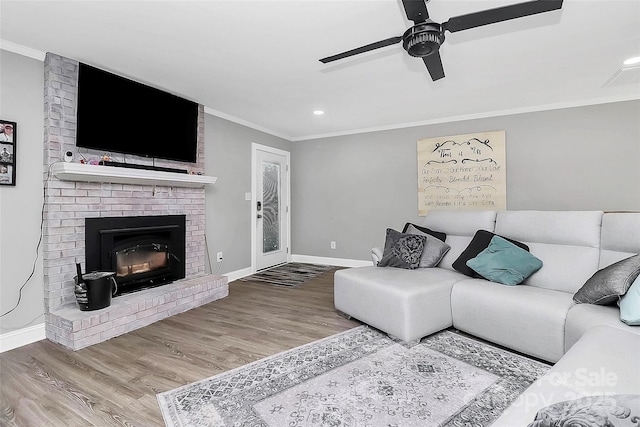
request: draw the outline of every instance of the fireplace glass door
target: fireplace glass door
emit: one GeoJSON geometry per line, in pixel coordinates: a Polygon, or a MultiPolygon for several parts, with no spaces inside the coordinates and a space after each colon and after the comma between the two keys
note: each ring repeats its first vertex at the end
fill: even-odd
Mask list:
{"type": "Polygon", "coordinates": [[[116,263],[116,277],[125,277],[154,271],[167,268],[169,264],[169,247],[167,244],[155,243],[149,243],[145,244],[138,244],[115,251],[116,263]]]}

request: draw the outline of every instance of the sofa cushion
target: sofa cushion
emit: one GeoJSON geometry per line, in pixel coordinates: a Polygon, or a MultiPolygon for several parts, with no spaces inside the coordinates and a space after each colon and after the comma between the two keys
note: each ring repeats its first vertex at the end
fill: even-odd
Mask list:
{"type": "Polygon", "coordinates": [[[467,261],[467,266],[471,268],[483,277],[491,281],[507,285],[516,285],[521,283],[532,274],[542,267],[542,262],[527,251],[504,239],[499,236],[494,236],[491,240],[489,246],[475,257],[467,261]]]}
{"type": "Polygon", "coordinates": [[[602,215],[602,211],[500,211],[497,217],[495,234],[505,235],[527,244],[531,252],[544,263],[544,267],[525,281],[527,285],[566,292],[574,294],[598,268],[600,253],[599,249],[602,215]]]}
{"type": "Polygon", "coordinates": [[[613,305],[608,306],[604,306],[588,304],[579,304],[572,306],[567,315],[565,327],[565,352],[569,350],[587,331],[596,326],[607,326],[640,335],[640,327],[627,325],[620,320],[620,312],[617,306],[613,305]]]}
{"type": "Polygon", "coordinates": [[[452,322],[450,300],[451,288],[455,282],[465,277],[456,272],[440,268],[430,268],[410,270],[369,266],[339,270],[334,274],[334,301],[336,309],[357,319],[405,341],[412,341],[451,326],[452,322]]]}
{"type": "Polygon", "coordinates": [[[596,272],[578,291],[573,298],[576,303],[588,303],[602,305],[612,304],[618,301],[619,297],[625,294],[633,282],[640,274],[640,254],[638,254],[610,265],[596,272]]]}
{"type": "Polygon", "coordinates": [[[506,286],[481,279],[466,279],[456,283],[452,289],[451,304],[454,327],[476,336],[527,354],[552,362],[557,361],[564,353],[564,332],[566,315],[573,303],[571,294],[524,285],[516,286],[506,286]]]}
{"type": "MultiPolygon", "coordinates": [[[[570,421],[555,424],[552,418],[537,424],[533,424],[536,414],[543,408],[552,404],[582,397],[592,397],[594,402],[617,395],[640,395],[640,365],[637,361],[638,350],[640,346],[640,336],[605,326],[600,326],[592,329],[559,361],[541,378],[532,384],[490,427],[539,426],[616,426],[621,425],[630,427],[638,424],[622,407],[630,402],[624,399],[618,401],[622,405],[614,411],[602,411],[586,419],[579,414],[570,421]]],[[[637,414],[637,399],[630,408],[637,414]]],[[[567,412],[576,407],[566,407],[567,412]]]]}
{"type": "Polygon", "coordinates": [[[471,211],[461,210],[432,210],[427,213],[424,220],[424,226],[447,234],[447,236],[451,235],[466,236],[473,236],[478,229],[483,229],[493,231],[495,224],[497,212],[486,210],[471,211]]]}
{"type": "MultiPolygon", "coordinates": [[[[488,247],[492,239],[496,234],[486,230],[477,230],[473,238],[467,247],[453,263],[452,267],[461,273],[471,277],[480,277],[482,276],[467,265],[467,261],[477,256],[477,255],[488,247]]],[[[525,250],[529,250],[528,246],[520,242],[505,237],[505,239],[525,250]]]]}
{"type": "Polygon", "coordinates": [[[481,229],[493,231],[495,226],[496,211],[486,211],[482,210],[478,211],[452,210],[435,210],[429,211],[424,220],[424,226],[447,234],[446,242],[451,248],[438,266],[452,270],[452,263],[458,258],[461,253],[468,245],[477,230],[481,229]]]}
{"type": "Polygon", "coordinates": [[[446,233],[444,233],[432,230],[426,227],[424,227],[414,224],[410,223],[406,223],[401,233],[420,234],[415,231],[418,231],[424,234],[430,235],[444,242],[446,241],[446,233]]]}
{"type": "Polygon", "coordinates": [[[640,253],[640,213],[617,213],[605,213],[602,219],[601,242],[601,253],[600,257],[599,268],[603,268],[609,265],[635,254],[640,253]]]}
{"type": "Polygon", "coordinates": [[[640,276],[635,279],[635,280],[625,295],[619,300],[620,313],[620,317],[623,322],[629,325],[636,326],[640,326],[640,276]]]}
{"type": "Polygon", "coordinates": [[[539,242],[560,245],[573,245],[597,248],[600,246],[600,235],[603,211],[541,211],[523,210],[521,211],[500,211],[497,216],[495,232],[525,242],[539,242]]]}
{"type": "Polygon", "coordinates": [[[413,234],[405,234],[389,228],[386,231],[386,238],[384,250],[382,258],[377,265],[380,267],[393,267],[409,269],[414,269],[419,267],[421,255],[422,255],[426,241],[426,237],[413,234]]]}
{"type": "Polygon", "coordinates": [[[437,266],[445,255],[450,250],[450,246],[441,239],[421,231],[421,229],[409,223],[405,233],[411,234],[415,234],[423,236],[426,238],[425,246],[422,253],[419,263],[419,268],[429,268],[437,266]]]}

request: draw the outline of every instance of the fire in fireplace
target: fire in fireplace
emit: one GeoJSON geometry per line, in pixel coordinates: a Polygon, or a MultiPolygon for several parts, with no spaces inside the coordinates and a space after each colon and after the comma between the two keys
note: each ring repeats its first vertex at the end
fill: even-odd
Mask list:
{"type": "Polygon", "coordinates": [[[165,284],[185,277],[185,215],[168,215],[163,216],[112,217],[98,218],[86,218],[85,223],[85,249],[86,271],[111,271],[116,273],[115,278],[118,284],[118,295],[165,284]]]}

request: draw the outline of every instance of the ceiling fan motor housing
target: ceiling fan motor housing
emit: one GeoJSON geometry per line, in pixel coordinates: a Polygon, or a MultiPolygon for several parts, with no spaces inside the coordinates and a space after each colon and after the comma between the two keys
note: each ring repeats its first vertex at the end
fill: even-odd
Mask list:
{"type": "Polygon", "coordinates": [[[439,50],[440,45],[444,42],[444,31],[442,31],[441,25],[430,20],[427,20],[408,29],[402,36],[404,49],[413,57],[425,57],[439,50]]]}

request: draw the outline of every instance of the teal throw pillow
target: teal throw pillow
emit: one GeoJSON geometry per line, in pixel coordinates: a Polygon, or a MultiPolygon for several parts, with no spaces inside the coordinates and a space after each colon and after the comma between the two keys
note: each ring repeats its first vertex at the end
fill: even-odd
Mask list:
{"type": "Polygon", "coordinates": [[[471,259],[466,262],[467,266],[475,271],[483,277],[491,281],[507,285],[516,285],[522,282],[543,266],[542,261],[527,251],[498,236],[494,236],[487,248],[479,253],[476,257],[471,259]]]}
{"type": "Polygon", "coordinates": [[[619,301],[620,313],[621,320],[628,325],[636,326],[640,326],[640,275],[634,281],[628,291],[619,301]]]}

